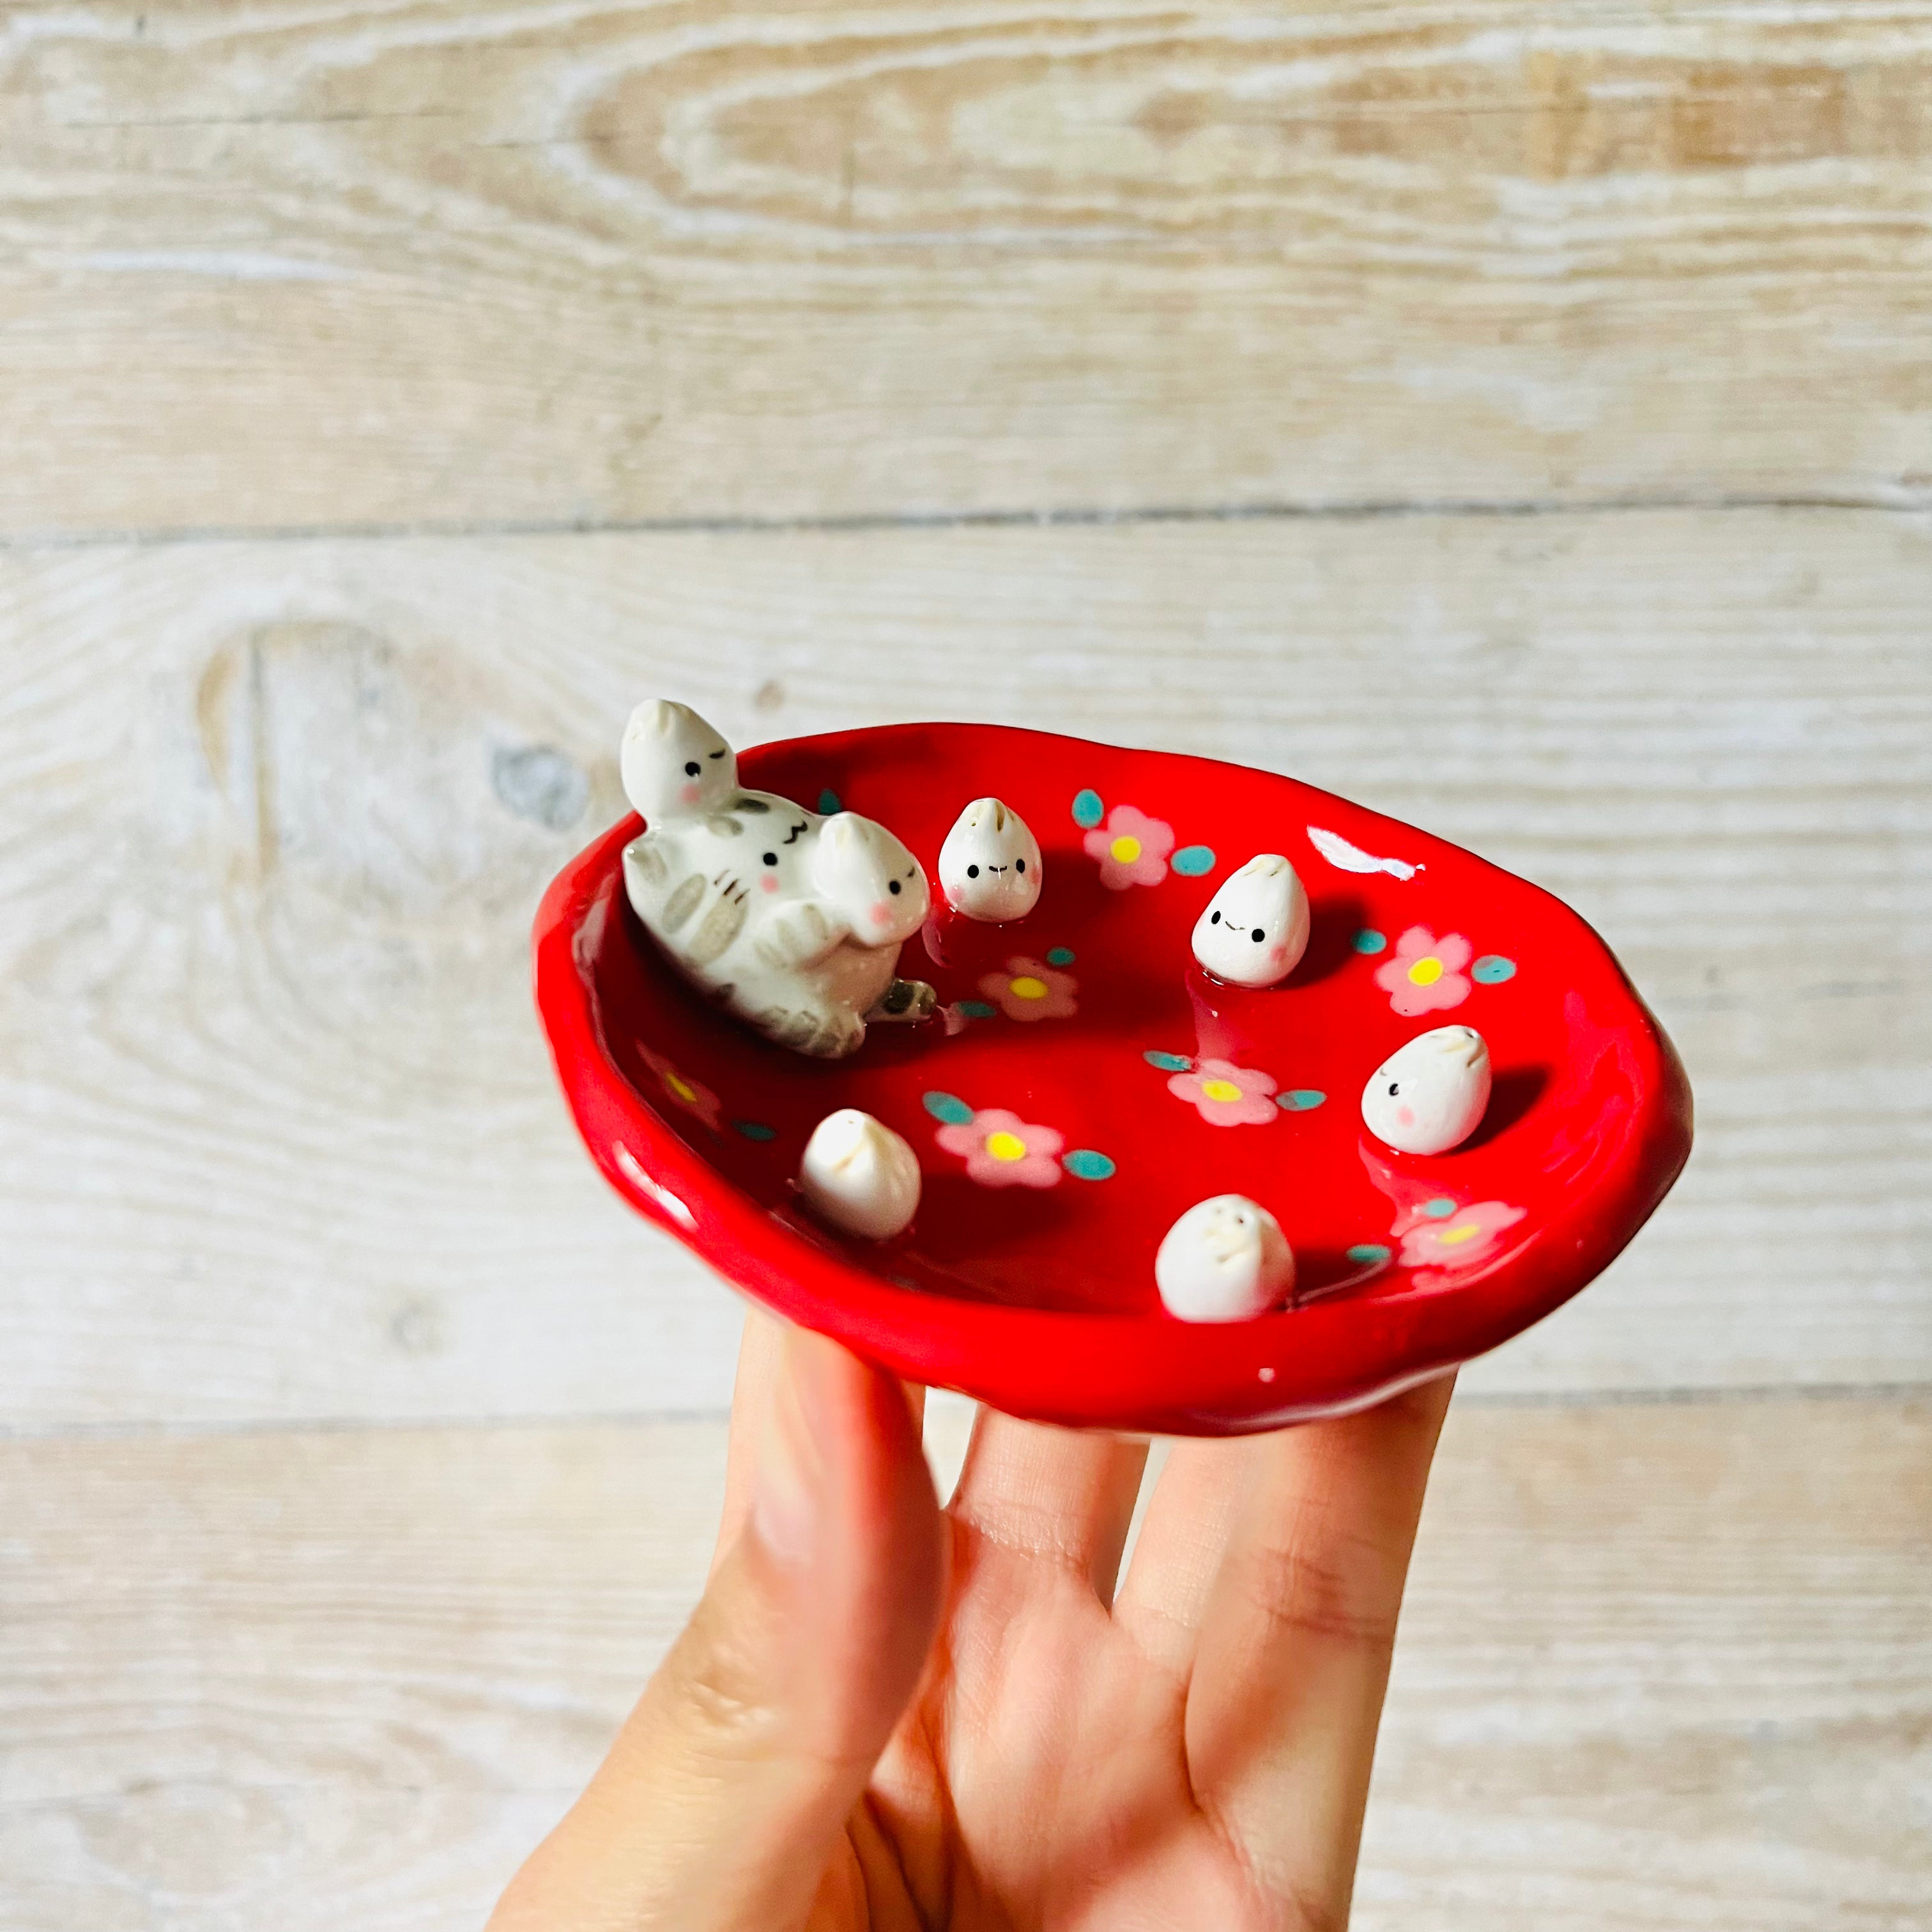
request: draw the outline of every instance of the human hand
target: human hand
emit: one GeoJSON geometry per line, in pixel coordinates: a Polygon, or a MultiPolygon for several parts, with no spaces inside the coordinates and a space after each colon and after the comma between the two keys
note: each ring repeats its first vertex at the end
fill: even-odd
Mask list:
{"type": "Polygon", "coordinates": [[[824,1338],[749,1318],[734,1399],[723,1520],[708,1589],[581,1798],[517,1876],[491,1918],[490,1932],[1000,1932],[1019,1926],[1052,1932],[1330,1932],[1346,1924],[1374,1744],[1407,1564],[1450,1381],[1438,1380],[1363,1414],[1246,1439],[1178,1442],[1151,1496],[1131,1564],[1115,1586],[1147,1445],[980,1414],[953,1501],[940,1509],[920,1443],[922,1398],[824,1338]]]}

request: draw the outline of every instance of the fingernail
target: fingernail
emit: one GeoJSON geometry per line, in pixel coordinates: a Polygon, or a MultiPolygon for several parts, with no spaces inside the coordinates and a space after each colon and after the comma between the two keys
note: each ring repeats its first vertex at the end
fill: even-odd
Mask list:
{"type": "Polygon", "coordinates": [[[814,1420],[823,1411],[821,1342],[796,1330],[786,1338],[784,1366],[765,1424],[755,1468],[750,1521],[754,1533],[772,1553],[790,1564],[809,1562],[817,1547],[824,1493],[824,1462],[814,1420]]]}

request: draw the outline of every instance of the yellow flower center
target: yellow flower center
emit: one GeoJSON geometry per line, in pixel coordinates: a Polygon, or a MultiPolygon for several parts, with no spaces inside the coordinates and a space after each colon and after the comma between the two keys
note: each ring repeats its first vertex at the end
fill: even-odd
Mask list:
{"type": "Polygon", "coordinates": [[[985,1143],[986,1150],[994,1159],[1004,1162],[1017,1161],[1026,1156],[1028,1149],[1023,1140],[1010,1132],[998,1131],[989,1136],[985,1143]]]}
{"type": "Polygon", "coordinates": [[[666,1088],[680,1100],[688,1103],[696,1099],[695,1090],[676,1073],[667,1073],[663,1076],[666,1088]]]}
{"type": "Polygon", "coordinates": [[[1468,1222],[1442,1232],[1437,1237],[1439,1245],[1456,1245],[1474,1238],[1482,1232],[1480,1224],[1468,1222]]]}
{"type": "Polygon", "coordinates": [[[1142,855],[1142,842],[1135,837],[1124,835],[1114,838],[1109,848],[1112,856],[1122,864],[1130,864],[1142,855]]]}
{"type": "Polygon", "coordinates": [[[1027,1000],[1042,999],[1047,996],[1049,990],[1046,983],[1036,976],[1022,976],[1013,979],[1010,982],[1010,990],[1015,998],[1027,1000]]]}
{"type": "Polygon", "coordinates": [[[1411,982],[1418,986],[1430,986],[1441,979],[1444,969],[1442,961],[1433,956],[1426,956],[1415,961],[1408,969],[1408,977],[1411,982]]]}
{"type": "Polygon", "coordinates": [[[1204,1096],[1210,1100],[1218,1102],[1230,1102],[1239,1100],[1242,1096],[1242,1089],[1234,1084],[1223,1078],[1210,1078],[1203,1082],[1202,1089],[1204,1096]]]}

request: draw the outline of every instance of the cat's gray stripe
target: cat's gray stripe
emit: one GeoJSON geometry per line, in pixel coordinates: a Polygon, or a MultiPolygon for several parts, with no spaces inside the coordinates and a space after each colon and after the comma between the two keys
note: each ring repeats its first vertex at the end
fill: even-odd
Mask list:
{"type": "Polygon", "coordinates": [[[706,883],[701,874],[692,874],[679,885],[666,904],[661,916],[662,930],[667,934],[676,932],[694,914],[704,893],[706,883]]]}
{"type": "Polygon", "coordinates": [[[728,891],[712,908],[700,924],[686,956],[691,965],[701,968],[712,963],[730,946],[744,926],[746,916],[745,898],[742,892],[728,891]]]}

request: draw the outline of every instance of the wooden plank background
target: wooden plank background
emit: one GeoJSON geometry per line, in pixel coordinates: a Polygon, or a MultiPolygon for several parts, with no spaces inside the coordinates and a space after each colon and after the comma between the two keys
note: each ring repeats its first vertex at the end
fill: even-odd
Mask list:
{"type": "Polygon", "coordinates": [[[1746,498],[1923,504],[1932,493],[1932,381],[1922,346],[1932,257],[1932,4],[1927,0],[1562,4],[1556,0],[1365,0],[1345,10],[1216,0],[686,0],[616,5],[484,0],[85,0],[59,7],[14,0],[0,94],[8,145],[0,446],[33,456],[0,467],[0,526],[36,532],[844,515],[1205,505],[1746,498]]]}
{"type": "MultiPolygon", "coordinates": [[[[588,1769],[702,1576],[737,1316],[731,1300],[608,1196],[572,1143],[528,1008],[524,932],[542,881],[617,809],[615,735],[644,692],[687,695],[740,740],[926,714],[1024,722],[1273,765],[1441,830],[1562,893],[1606,933],[1682,1046],[1699,1095],[1699,1148],[1664,1212],[1588,1295],[1465,1376],[1429,1512],[1370,1820],[1358,1922],[1412,1931],[1580,1924],[1862,1932],[1932,1923],[1932,5],[1918,0],[1245,6],[460,0],[13,1],[0,10],[0,1923],[10,1932],[468,1926],[588,1769]]],[[[962,1410],[940,1406],[934,1454],[957,1456],[962,1410]]]]}
{"type": "MultiPolygon", "coordinates": [[[[468,1925],[572,1796],[703,1579],[722,1463],[722,1424],[693,1421],[229,1435],[0,1444],[8,1628],[0,1682],[14,1732],[0,1780],[0,1866],[11,1925],[122,1932],[164,1923],[211,1932],[338,1932],[344,1926],[468,1925]]],[[[1924,1829],[1932,1711],[1924,1606],[1932,1583],[1932,1404],[1755,1398],[1722,1403],[1454,1409],[1424,1522],[1372,1800],[1356,1923],[1365,1932],[1450,1926],[1530,1932],[1554,1924],[1756,1932],[1918,1932],[1932,1890],[1932,1838],[1924,1829]],[[1847,1510],[1844,1472],[1870,1485],[1847,1510]]],[[[946,1460],[963,1448],[959,1414],[941,1419],[946,1460]]]]}

